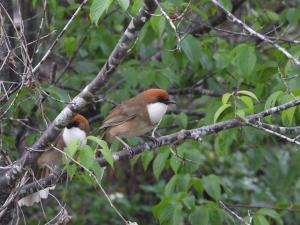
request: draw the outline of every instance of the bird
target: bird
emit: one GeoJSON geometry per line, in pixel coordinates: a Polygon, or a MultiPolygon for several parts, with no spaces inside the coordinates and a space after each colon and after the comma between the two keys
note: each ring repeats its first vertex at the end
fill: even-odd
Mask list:
{"type": "Polygon", "coordinates": [[[140,93],[134,97],[116,106],[112,110],[105,119],[100,129],[104,129],[104,139],[109,142],[115,139],[119,140],[125,147],[128,151],[130,149],[126,142],[123,141],[122,138],[139,137],[156,128],[165,114],[169,105],[171,104],[175,104],[175,101],[171,100],[166,90],[160,89],[149,89],[140,93]]]}
{"type": "MultiPolygon", "coordinates": [[[[53,144],[54,147],[50,147],[39,156],[37,160],[37,164],[35,174],[35,179],[40,179],[48,176],[56,172],[59,168],[62,163],[62,159],[61,154],[57,149],[62,150],[68,146],[76,140],[79,140],[79,145],[81,146],[87,143],[86,137],[90,131],[90,126],[88,120],[83,116],[79,114],[75,114],[72,118],[65,128],[64,128],[56,139],[53,144]]],[[[27,196],[19,200],[18,203],[19,206],[31,206],[35,203],[47,198],[49,194],[49,190],[53,190],[56,186],[52,186],[38,191],[27,196]]]]}

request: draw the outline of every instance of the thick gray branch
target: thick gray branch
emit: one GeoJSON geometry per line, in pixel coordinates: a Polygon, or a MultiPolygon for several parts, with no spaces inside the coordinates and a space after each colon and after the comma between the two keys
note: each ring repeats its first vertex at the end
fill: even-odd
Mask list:
{"type": "Polygon", "coordinates": [[[127,54],[128,51],[137,38],[139,32],[144,25],[149,19],[156,7],[156,4],[150,0],[145,0],[144,4],[135,17],[133,17],[130,23],[106,62],[93,81],[84,88],[82,92],[73,99],[61,112],[34,145],[32,146],[31,151],[27,151],[23,156],[12,165],[12,168],[6,171],[4,175],[0,177],[0,187],[3,188],[13,184],[22,173],[22,168],[27,165],[34,162],[37,157],[41,152],[35,151],[38,150],[45,149],[57,136],[61,130],[69,121],[74,114],[79,111],[90,102],[96,93],[106,82],[127,54]]]}
{"type": "MultiPolygon", "coordinates": [[[[245,122],[240,119],[233,119],[226,121],[221,122],[189,130],[184,130],[168,135],[157,138],[155,142],[151,141],[148,141],[134,146],[130,149],[134,154],[138,154],[144,151],[156,149],[156,148],[161,146],[170,144],[179,141],[187,139],[191,139],[200,140],[205,136],[217,133],[223,130],[229,129],[235,127],[248,126],[250,122],[255,122],[258,120],[270,115],[284,110],[295,106],[300,105],[300,99],[299,99],[283,104],[249,116],[246,118],[247,122],[245,122]]],[[[37,189],[42,189],[37,183],[41,183],[43,187],[48,187],[55,183],[59,180],[54,174],[50,176],[45,178],[31,184],[24,186],[21,191],[22,196],[29,194],[33,192],[37,189]]],[[[122,150],[113,154],[114,161],[116,161],[129,158],[129,150],[122,150]]],[[[100,158],[97,160],[101,166],[107,166],[108,164],[104,158],[100,158]]]]}

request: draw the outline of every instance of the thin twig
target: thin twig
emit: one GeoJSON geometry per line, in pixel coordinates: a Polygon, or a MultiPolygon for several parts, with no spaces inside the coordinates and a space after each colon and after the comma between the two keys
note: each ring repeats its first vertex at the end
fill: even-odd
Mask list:
{"type": "Polygon", "coordinates": [[[249,26],[243,22],[230,12],[217,0],[210,0],[211,2],[225,12],[227,16],[231,19],[233,23],[236,23],[243,27],[250,35],[255,36],[263,41],[272,45],[273,46],[282,53],[290,60],[295,64],[299,66],[300,66],[300,61],[295,57],[288,51],[286,49],[275,42],[271,40],[267,37],[259,33],[254,30],[249,26]]]}
{"type": "Polygon", "coordinates": [[[70,19],[66,24],[62,30],[58,35],[45,54],[42,58],[33,69],[32,71],[33,73],[37,71],[37,70],[40,66],[47,58],[50,54],[53,49],[58,42],[58,41],[63,35],[66,31],[71,23],[73,22],[74,18],[78,15],[80,11],[87,2],[87,0],[83,0],[82,2],[74,13],[70,19]]]}

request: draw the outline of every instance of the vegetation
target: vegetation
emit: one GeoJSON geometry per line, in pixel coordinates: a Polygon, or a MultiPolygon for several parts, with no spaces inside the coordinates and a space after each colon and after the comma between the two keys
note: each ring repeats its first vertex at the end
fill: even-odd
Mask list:
{"type": "MultiPolygon", "coordinates": [[[[77,150],[76,143],[64,151],[78,163],[74,163],[68,156],[64,158],[64,171],[68,173],[68,179],[62,178],[48,199],[31,207],[21,207],[19,214],[21,224],[44,224],[48,221],[65,224],[58,219],[67,215],[72,216],[68,224],[125,224],[115,209],[128,221],[144,224],[181,225],[185,224],[200,225],[244,224],[263,225],[298,225],[300,221],[300,155],[298,138],[300,117],[297,99],[300,95],[299,63],[300,50],[299,31],[300,11],[299,0],[218,0],[185,1],[181,0],[154,1],[146,0],[150,5],[158,6],[147,22],[137,30],[137,34],[125,56],[118,62],[113,74],[109,75],[88,104],[79,111],[91,121],[92,132],[87,146],[77,150]],[[158,140],[167,140],[169,134],[203,127],[198,136],[184,136],[159,147],[145,150],[131,158],[127,156],[118,161],[113,161],[112,154],[123,149],[119,142],[114,142],[110,148],[102,139],[98,129],[107,113],[117,104],[135,95],[141,91],[153,87],[166,89],[178,104],[169,108],[156,133],[158,140]],[[94,157],[103,157],[110,164],[103,168],[94,157]],[[250,116],[273,107],[274,111],[254,118],[250,116]],[[292,103],[285,107],[280,107],[288,102],[292,103]],[[105,189],[106,197],[100,189],[105,189]],[[116,209],[108,201],[109,197],[116,209]],[[102,150],[96,153],[97,146],[102,150]]],[[[0,0],[0,75],[0,134],[1,166],[9,165],[32,147],[49,125],[70,101],[76,96],[96,77],[124,33],[132,17],[136,17],[143,4],[143,0],[95,0],[82,3],[78,0],[34,0],[12,1],[0,0]],[[49,48],[50,53],[42,63],[38,64],[49,48]],[[57,35],[63,30],[62,36],[57,35]]],[[[6,224],[9,217],[0,207],[0,224],[6,224]]],[[[146,141],[140,138],[134,138],[127,140],[131,147],[146,141]]],[[[10,205],[12,209],[16,209],[17,195],[10,205]]],[[[1,206],[7,198],[0,192],[1,206]]]]}

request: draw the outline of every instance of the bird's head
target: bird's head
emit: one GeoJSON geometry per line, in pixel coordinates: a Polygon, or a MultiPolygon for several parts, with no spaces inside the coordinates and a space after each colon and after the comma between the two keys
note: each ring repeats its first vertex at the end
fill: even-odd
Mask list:
{"type": "Polygon", "coordinates": [[[175,101],[171,100],[167,92],[167,91],[160,89],[148,89],[142,93],[144,99],[147,105],[147,109],[149,116],[150,119],[153,124],[157,124],[162,118],[165,114],[167,110],[168,105],[173,104],[175,104],[175,101]]]}
{"type": "Polygon", "coordinates": [[[161,89],[148,89],[142,93],[145,99],[148,104],[159,103],[165,104],[166,105],[175,104],[175,101],[171,100],[168,93],[165,90],[161,89]]]}
{"type": "Polygon", "coordinates": [[[73,128],[78,128],[86,132],[87,133],[89,133],[90,128],[88,120],[83,116],[79,114],[76,114],[67,125],[66,128],[70,129],[73,128]]]}

